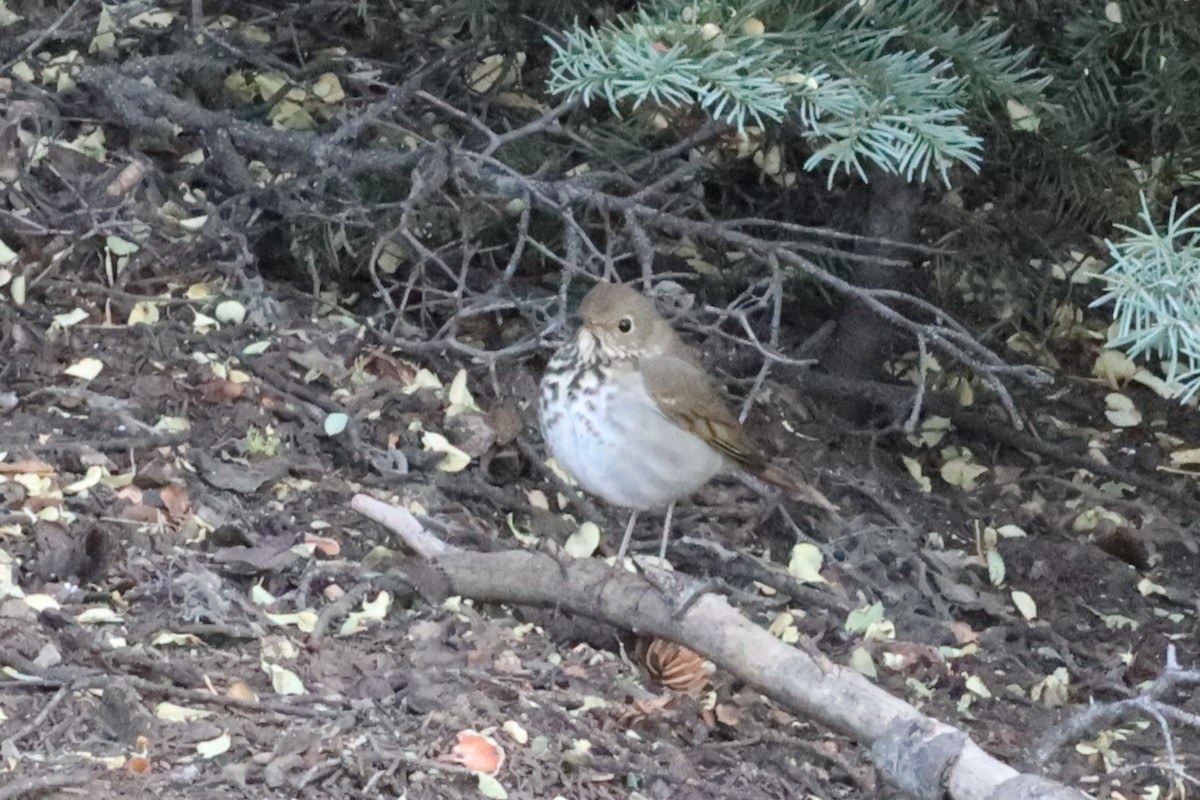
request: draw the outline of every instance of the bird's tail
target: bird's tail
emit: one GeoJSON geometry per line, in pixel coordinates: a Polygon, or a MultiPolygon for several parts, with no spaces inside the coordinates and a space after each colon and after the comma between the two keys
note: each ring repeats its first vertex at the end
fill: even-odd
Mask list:
{"type": "Polygon", "coordinates": [[[797,478],[787,471],[773,464],[768,462],[761,464],[757,464],[748,470],[749,474],[765,482],[778,487],[788,492],[795,499],[806,504],[819,508],[830,513],[835,513],[840,509],[814,487],[807,483],[797,478]]]}

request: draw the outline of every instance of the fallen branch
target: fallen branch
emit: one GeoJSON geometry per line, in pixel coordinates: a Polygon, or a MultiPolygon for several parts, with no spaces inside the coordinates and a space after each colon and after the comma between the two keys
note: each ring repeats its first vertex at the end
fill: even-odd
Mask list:
{"type": "Polygon", "coordinates": [[[869,745],[874,764],[895,786],[922,799],[991,800],[1083,800],[1083,793],[1034,775],[1023,774],[987,754],[962,731],[921,714],[909,704],[886,693],[858,673],[832,663],[813,650],[813,655],[780,641],[746,619],[720,596],[702,592],[696,581],[671,573],[635,574],[617,571],[596,559],[556,559],[549,554],[518,550],[481,554],[454,548],[431,534],[407,511],[360,494],[351,501],[355,510],[395,532],[403,541],[442,574],[451,593],[484,601],[552,607],[683,644],[794,713],[869,745]]]}

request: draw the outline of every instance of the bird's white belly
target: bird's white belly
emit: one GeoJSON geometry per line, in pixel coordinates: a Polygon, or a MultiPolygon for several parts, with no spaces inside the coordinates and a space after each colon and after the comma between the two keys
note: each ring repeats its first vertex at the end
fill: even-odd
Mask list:
{"type": "MultiPolygon", "coordinates": [[[[611,382],[597,389],[594,384],[582,388],[561,414],[547,413],[543,387],[542,424],[546,442],[557,463],[586,490],[615,505],[640,510],[662,509],[674,501],[690,495],[722,470],[726,459],[698,437],[677,426],[663,414],[645,390],[639,375],[626,373],[620,377],[620,394],[611,382]]],[[[566,386],[559,388],[566,395],[566,386]]]]}

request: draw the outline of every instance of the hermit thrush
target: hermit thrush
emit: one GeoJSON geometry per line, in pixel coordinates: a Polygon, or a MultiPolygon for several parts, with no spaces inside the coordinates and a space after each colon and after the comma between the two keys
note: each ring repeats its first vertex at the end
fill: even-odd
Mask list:
{"type": "Polygon", "coordinates": [[[756,444],[749,438],[694,353],[657,312],[652,301],[628,286],[600,282],[584,297],[580,309],[583,322],[575,337],[564,345],[551,359],[541,384],[540,415],[545,440],[557,463],[587,491],[614,505],[633,509],[617,557],[624,556],[639,511],[667,509],[659,557],[665,557],[674,502],[691,494],[725,469],[740,469],[793,492],[799,498],[830,511],[836,508],[818,492],[771,465],[756,444]]]}

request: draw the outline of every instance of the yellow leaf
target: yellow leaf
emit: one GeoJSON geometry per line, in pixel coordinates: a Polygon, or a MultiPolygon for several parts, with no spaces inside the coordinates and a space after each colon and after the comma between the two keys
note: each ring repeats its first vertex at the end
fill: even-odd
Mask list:
{"type": "Polygon", "coordinates": [[[940,469],[940,475],[946,483],[967,490],[976,488],[978,478],[988,471],[987,468],[972,462],[970,452],[965,450],[960,452],[953,448],[947,448],[942,454],[947,459],[940,469]]]}
{"type": "Polygon", "coordinates": [[[385,618],[391,604],[391,594],[381,590],[374,600],[364,600],[361,611],[349,613],[339,631],[339,636],[348,636],[365,630],[370,622],[378,622],[385,618]]]}
{"type": "Polygon", "coordinates": [[[35,611],[40,612],[48,610],[59,610],[61,607],[57,601],[49,595],[45,594],[31,594],[23,598],[24,603],[29,607],[35,611]]]}
{"type": "Polygon", "coordinates": [[[1006,110],[1010,118],[1011,125],[1014,130],[1036,132],[1040,126],[1040,118],[1029,108],[1015,99],[1010,98],[1006,102],[1006,110]]]}
{"type": "Polygon", "coordinates": [[[268,116],[273,128],[290,131],[312,131],[316,126],[315,121],[305,106],[293,100],[285,98],[271,108],[268,116]]]}
{"type": "Polygon", "coordinates": [[[129,20],[129,25],[134,28],[152,29],[157,28],[159,29],[168,27],[174,22],[177,17],[175,13],[159,9],[153,9],[136,15],[129,20]]]}
{"type": "Polygon", "coordinates": [[[253,82],[258,89],[261,97],[265,100],[270,100],[279,95],[287,81],[286,77],[281,73],[260,73],[255,75],[253,82]]]}
{"type": "Polygon", "coordinates": [[[154,430],[159,432],[174,433],[185,432],[191,430],[191,424],[188,419],[181,417],[170,417],[164,416],[159,419],[154,426],[154,430]]]}
{"type": "Polygon", "coordinates": [[[467,370],[460,369],[456,374],[448,390],[447,395],[449,405],[445,413],[446,418],[468,412],[479,412],[480,410],[467,386],[467,370]]]}
{"type": "Polygon", "coordinates": [[[823,555],[817,547],[810,543],[801,543],[793,546],[787,570],[790,575],[801,582],[812,583],[826,583],[825,578],[819,573],[823,562],[823,555]]]}
{"type": "Polygon", "coordinates": [[[1148,596],[1152,594],[1157,594],[1166,595],[1166,589],[1162,586],[1154,582],[1148,578],[1142,578],[1136,585],[1137,590],[1144,596],[1148,596]]]}
{"type": "Polygon", "coordinates": [[[63,488],[63,493],[67,495],[76,495],[81,494],[100,483],[102,479],[107,475],[106,471],[101,465],[93,465],[88,468],[84,478],[69,485],[63,488]]]}
{"type": "Polygon", "coordinates": [[[108,6],[102,4],[95,35],[89,45],[88,53],[103,53],[111,50],[115,47],[116,39],[116,26],[111,12],[108,6]]]}
{"type": "Polygon", "coordinates": [[[160,321],[160,315],[157,303],[146,301],[140,301],[134,304],[127,319],[127,325],[132,326],[140,324],[152,325],[160,321]]]}
{"type": "Polygon", "coordinates": [[[1048,707],[1060,707],[1065,706],[1069,699],[1068,689],[1070,681],[1069,671],[1064,667],[1059,667],[1052,673],[1031,688],[1030,695],[1032,700],[1048,707]]]}
{"type": "Polygon", "coordinates": [[[152,641],[152,645],[157,646],[186,646],[190,647],[203,646],[204,642],[197,636],[193,634],[181,634],[168,631],[162,631],[155,636],[152,641]]]}
{"type": "Polygon", "coordinates": [[[749,36],[761,36],[765,31],[765,25],[760,19],[752,17],[743,21],[741,26],[743,33],[749,36]]]}
{"type": "Polygon", "coordinates": [[[0,0],[0,28],[12,26],[24,19],[23,15],[18,14],[7,8],[7,3],[2,0],[0,0]]]}
{"type": "Polygon", "coordinates": [[[80,308],[76,308],[70,312],[53,316],[52,329],[67,329],[81,322],[86,321],[89,317],[89,313],[80,308]]]}
{"type": "Polygon", "coordinates": [[[119,623],[123,619],[114,611],[106,606],[87,608],[75,618],[76,623],[81,624],[100,624],[119,623]]]}
{"type": "Polygon", "coordinates": [[[88,381],[95,379],[104,368],[104,364],[99,360],[95,358],[88,357],[79,360],[65,369],[64,374],[88,381]]]}
{"type": "Polygon", "coordinates": [[[205,334],[210,331],[217,328],[219,324],[215,319],[207,315],[197,311],[193,311],[194,317],[192,325],[194,331],[201,334],[205,334]]]}
{"type": "Polygon", "coordinates": [[[1133,378],[1138,369],[1135,363],[1124,353],[1120,351],[1107,349],[1101,351],[1094,364],[1092,370],[1092,375],[1104,381],[1109,387],[1115,389],[1120,384],[1133,378]]]}
{"type": "Polygon", "coordinates": [[[327,104],[334,104],[342,102],[345,98],[345,93],[338,77],[332,73],[323,73],[314,84],[312,90],[313,94],[327,104]]]}
{"type": "Polygon", "coordinates": [[[408,384],[402,389],[402,393],[408,395],[412,394],[423,388],[438,389],[443,388],[443,384],[437,376],[428,369],[420,368],[417,372],[412,382],[408,384]]]}
{"type": "Polygon", "coordinates": [[[1179,450],[1175,451],[1170,454],[1170,460],[1174,466],[1193,465],[1200,464],[1200,448],[1190,448],[1192,449],[1179,450]]]}
{"type": "Polygon", "coordinates": [[[925,447],[933,447],[940,443],[951,428],[951,420],[946,417],[932,415],[922,419],[918,434],[908,437],[909,441],[916,446],[925,447]]]}
{"type": "Polygon", "coordinates": [[[226,732],[215,738],[200,742],[196,746],[196,751],[199,756],[204,759],[211,759],[228,752],[232,744],[231,738],[226,732]]]}
{"type": "Polygon", "coordinates": [[[1142,414],[1137,410],[1132,401],[1124,395],[1115,392],[1107,395],[1105,399],[1107,409],[1105,413],[1106,418],[1116,427],[1133,427],[1139,425],[1142,421],[1142,414]]]}
{"type": "Polygon", "coordinates": [[[983,680],[976,675],[969,675],[965,682],[965,688],[973,694],[979,697],[986,699],[993,697],[983,680]]]}
{"type": "Polygon", "coordinates": [[[793,644],[798,641],[800,637],[800,633],[795,623],[795,619],[792,613],[785,611],[779,614],[772,622],[768,629],[770,634],[781,641],[788,644],[793,644]]]}
{"type": "Polygon", "coordinates": [[[596,551],[600,541],[600,528],[593,522],[583,522],[575,532],[570,535],[564,544],[564,550],[574,558],[588,558],[596,551]]]}
{"type": "Polygon", "coordinates": [[[850,667],[859,673],[869,678],[876,678],[878,673],[871,655],[865,648],[858,647],[851,652],[848,663],[850,667]]]}
{"type": "Polygon", "coordinates": [[[189,708],[165,701],[159,703],[155,708],[154,713],[155,717],[170,722],[188,722],[212,716],[214,712],[207,710],[189,708]]]}
{"type": "Polygon", "coordinates": [[[929,478],[924,476],[921,464],[916,460],[907,456],[901,456],[906,469],[918,484],[919,490],[923,493],[931,493],[931,482],[929,478]]]}
{"type": "Polygon", "coordinates": [[[479,94],[485,94],[497,88],[510,88],[516,85],[519,79],[521,68],[526,60],[526,53],[520,52],[511,57],[504,54],[493,54],[482,59],[473,69],[468,79],[468,86],[470,90],[479,94]]]}
{"type": "Polygon", "coordinates": [[[441,434],[433,432],[425,432],[422,436],[422,448],[427,451],[446,454],[436,467],[438,470],[449,473],[457,473],[466,468],[471,462],[471,457],[466,453],[452,444],[441,434]]]}
{"type": "Polygon", "coordinates": [[[1182,388],[1177,380],[1169,383],[1144,368],[1140,368],[1132,375],[1131,380],[1148,388],[1164,399],[1172,399],[1182,392],[1182,388]]]}
{"type": "Polygon", "coordinates": [[[1015,590],[1010,594],[1017,609],[1025,619],[1031,621],[1037,617],[1037,607],[1036,603],[1030,595],[1023,591],[1015,590]]]}
{"type": "Polygon", "coordinates": [[[508,720],[503,724],[502,728],[508,736],[518,743],[523,745],[527,743],[529,739],[528,733],[519,723],[514,720],[508,720]]]}
{"type": "Polygon", "coordinates": [[[292,671],[278,665],[263,663],[262,666],[265,672],[270,676],[273,688],[277,694],[295,696],[307,694],[307,691],[299,677],[292,671]]]}

